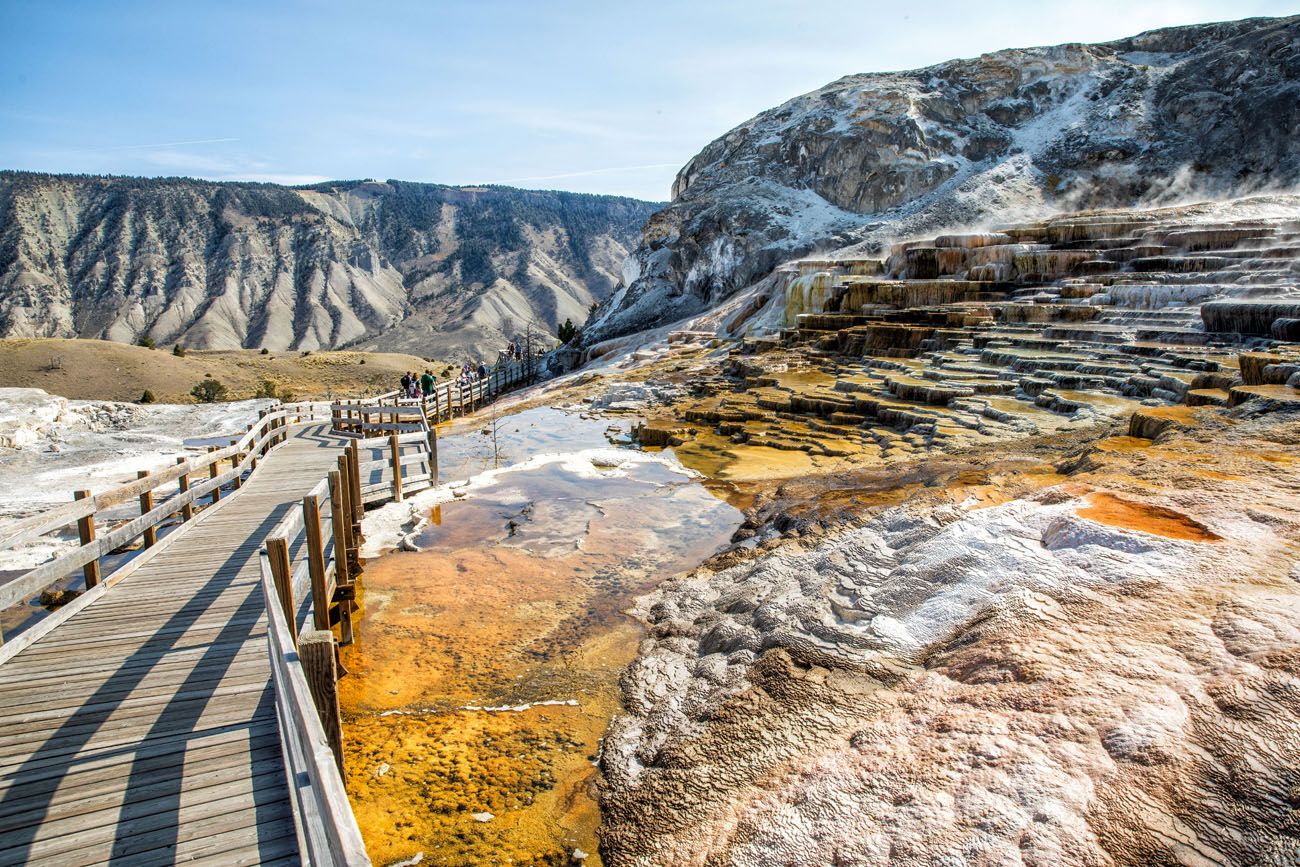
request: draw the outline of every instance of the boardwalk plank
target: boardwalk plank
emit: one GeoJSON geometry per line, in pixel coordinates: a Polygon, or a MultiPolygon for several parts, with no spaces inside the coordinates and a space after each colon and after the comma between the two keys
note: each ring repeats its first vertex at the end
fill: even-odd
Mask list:
{"type": "Polygon", "coordinates": [[[297,844],[269,681],[266,627],[258,554],[264,537],[335,464],[338,440],[318,429],[300,430],[267,457],[239,492],[225,491],[223,507],[175,531],[174,542],[102,596],[0,666],[0,863],[54,863],[72,866],[111,862],[147,865],[184,862],[213,864],[298,863],[297,844]]]}

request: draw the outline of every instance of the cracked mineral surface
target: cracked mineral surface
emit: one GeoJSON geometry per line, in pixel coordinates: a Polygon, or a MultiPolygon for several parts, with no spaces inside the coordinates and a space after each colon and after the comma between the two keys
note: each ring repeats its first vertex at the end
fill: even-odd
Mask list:
{"type": "Polygon", "coordinates": [[[778,319],[778,337],[750,337],[689,374],[690,398],[649,412],[638,437],[746,494],[746,519],[729,550],[640,598],[634,610],[650,632],[622,679],[626,712],[613,722],[603,750],[602,853],[611,865],[1300,864],[1300,472],[1300,347],[1292,339],[1300,211],[1293,200],[1269,199],[1148,211],[1093,212],[899,244],[883,259],[806,260],[789,265],[744,314],[778,319]]]}

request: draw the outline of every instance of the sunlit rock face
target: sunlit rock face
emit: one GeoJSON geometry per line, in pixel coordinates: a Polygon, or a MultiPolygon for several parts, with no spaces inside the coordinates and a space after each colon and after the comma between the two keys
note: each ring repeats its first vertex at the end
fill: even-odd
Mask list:
{"type": "Polygon", "coordinates": [[[745,336],[714,378],[696,377],[689,396],[648,414],[638,439],[646,447],[672,446],[683,462],[709,475],[734,481],[917,460],[965,448],[1087,428],[1107,419],[1126,420],[1135,436],[1152,437],[1194,406],[1228,406],[1264,399],[1281,408],[1300,400],[1300,344],[1282,337],[1300,315],[1300,196],[1265,195],[1161,208],[1081,211],[1028,222],[1005,222],[996,232],[950,233],[893,244],[876,259],[848,252],[784,263],[751,294],[762,312],[730,336],[745,336]]]}
{"type": "MultiPolygon", "coordinates": [[[[620,286],[584,336],[589,344],[697,312],[768,274],[778,262],[859,240],[872,252],[895,238],[942,227],[978,224],[995,212],[1123,205],[1193,193],[1212,195],[1291,186],[1300,180],[1300,146],[1295,135],[1300,75],[1300,18],[1260,19],[1156,31],[1109,43],[1004,51],[909,72],[852,75],[761,114],[709,145],[678,173],[672,204],[651,219],[620,286]]],[[[983,273],[996,275],[999,264],[991,261],[983,273]]]]}
{"type": "Polygon", "coordinates": [[[427,355],[501,347],[528,329],[552,331],[566,319],[582,322],[593,302],[603,298],[618,281],[620,267],[654,204],[624,198],[496,187],[456,187],[398,182],[333,182],[307,187],[169,179],[116,178],[0,172],[0,337],[89,337],[134,342],[144,337],[199,348],[317,349],[355,346],[427,355]]]}
{"type": "MultiPolygon", "coordinates": [[[[804,538],[752,559],[723,558],[650,594],[636,608],[652,632],[623,682],[627,711],[606,737],[603,854],[611,865],[922,864],[1292,864],[1300,860],[1295,814],[1300,754],[1300,526],[1300,415],[1207,411],[1152,443],[1122,436],[1099,440],[1067,462],[1069,480],[991,507],[938,491],[877,512],[852,529],[786,527],[804,538]]],[[[780,532],[769,524],[756,538],[765,545],[780,532]]]]}

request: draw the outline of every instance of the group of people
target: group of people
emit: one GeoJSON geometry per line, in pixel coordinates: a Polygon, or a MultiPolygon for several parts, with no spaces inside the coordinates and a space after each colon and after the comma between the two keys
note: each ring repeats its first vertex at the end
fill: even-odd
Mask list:
{"type": "Polygon", "coordinates": [[[409,398],[416,398],[432,396],[436,384],[436,380],[432,373],[431,369],[426,368],[422,376],[413,371],[404,374],[400,381],[402,393],[409,398]]]}
{"type": "MultiPolygon", "coordinates": [[[[422,375],[414,371],[403,374],[400,381],[401,393],[409,398],[431,397],[438,381],[427,367],[422,375]]],[[[462,388],[467,387],[479,381],[488,379],[489,369],[485,363],[480,362],[476,365],[467,360],[462,363],[456,382],[462,388]]],[[[506,352],[507,358],[517,362],[523,359],[524,348],[522,343],[512,340],[508,345],[506,352]]]]}
{"type": "Polygon", "coordinates": [[[458,379],[458,383],[461,387],[465,387],[474,383],[480,380],[486,379],[488,375],[488,369],[486,365],[481,362],[475,367],[468,360],[462,363],[460,375],[458,379]]]}

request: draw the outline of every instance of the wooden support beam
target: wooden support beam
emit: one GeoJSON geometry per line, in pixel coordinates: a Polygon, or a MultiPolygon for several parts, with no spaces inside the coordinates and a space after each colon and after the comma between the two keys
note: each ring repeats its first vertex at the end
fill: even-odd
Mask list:
{"type": "MultiPolygon", "coordinates": [[[[153,492],[150,488],[139,495],[139,504],[141,516],[153,510],[153,492]]],[[[143,535],[143,548],[149,548],[156,544],[157,538],[156,525],[145,528],[143,535]]],[[[139,470],[136,478],[145,478],[150,475],[149,470],[139,470]]]]}
{"type": "MultiPolygon", "coordinates": [[[[194,507],[192,501],[187,500],[181,510],[182,517],[182,521],[188,521],[192,519],[194,515],[194,507]]],[[[178,480],[178,484],[179,494],[183,496],[188,493],[190,486],[189,477],[187,473],[181,475],[178,480]]],[[[179,457],[175,460],[177,464],[185,464],[188,460],[183,457],[179,457]]]]}
{"type": "MultiPolygon", "coordinates": [[[[95,541],[95,535],[94,512],[77,520],[80,543],[83,547],[95,541]]],[[[97,557],[82,566],[86,589],[94,588],[100,581],[100,563],[97,557]]],[[[90,490],[79,490],[74,492],[74,500],[82,500],[90,497],[90,490]]]]}
{"type": "Polygon", "coordinates": [[[429,456],[429,463],[432,485],[436,487],[439,483],[438,452],[438,436],[436,427],[430,427],[427,437],[428,441],[429,456]]]}
{"type": "Polygon", "coordinates": [[[330,625],[329,611],[331,603],[326,582],[324,551],[318,498],[309,494],[303,498],[302,505],[306,543],[306,550],[313,605],[313,622],[316,628],[328,630],[330,625]]]}
{"type": "Polygon", "coordinates": [[[328,472],[328,480],[331,508],[331,528],[334,541],[334,552],[336,567],[336,585],[348,584],[352,579],[357,546],[350,518],[350,486],[346,477],[348,462],[346,456],[339,455],[338,460],[338,470],[328,472]]]}
{"type": "Polygon", "coordinates": [[[314,630],[303,633],[298,642],[298,653],[315,706],[341,776],[345,779],[341,718],[337,690],[337,679],[334,636],[329,630],[314,630]]]}
{"type": "Polygon", "coordinates": [[[348,443],[348,455],[350,466],[348,477],[351,490],[352,519],[354,531],[354,537],[357,542],[363,541],[360,528],[364,515],[364,506],[361,494],[361,487],[359,453],[358,443],[354,440],[348,443]]]}
{"type": "Polygon", "coordinates": [[[393,475],[392,490],[392,497],[395,502],[403,501],[402,482],[401,449],[397,432],[393,431],[390,435],[391,470],[393,475]]]}
{"type": "Polygon", "coordinates": [[[277,537],[267,538],[265,545],[269,563],[280,604],[292,639],[296,645],[298,639],[297,634],[296,615],[293,594],[290,560],[287,540],[277,537]]]}
{"type": "MultiPolygon", "coordinates": [[[[210,479],[216,479],[220,474],[220,470],[217,461],[213,461],[209,466],[209,475],[210,479]]],[[[211,494],[211,501],[212,505],[216,505],[221,499],[221,494],[220,485],[213,487],[211,494]]],[[[211,446],[207,449],[209,453],[216,451],[216,447],[211,446]]]]}
{"type": "MultiPolygon", "coordinates": [[[[231,469],[237,471],[240,464],[243,459],[243,453],[238,453],[231,457],[231,469]]],[[[237,473],[234,478],[233,483],[236,490],[242,488],[242,474],[237,473]]]]}

